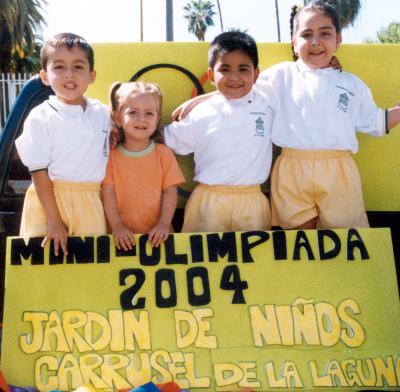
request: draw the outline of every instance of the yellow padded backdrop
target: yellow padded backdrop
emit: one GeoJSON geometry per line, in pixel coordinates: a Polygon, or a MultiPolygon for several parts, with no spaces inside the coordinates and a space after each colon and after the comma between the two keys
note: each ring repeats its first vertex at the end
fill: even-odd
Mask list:
{"type": "MultiPolygon", "coordinates": [[[[107,103],[107,95],[110,84],[115,81],[127,81],[140,69],[151,64],[164,63],[176,64],[187,69],[199,79],[207,69],[207,53],[208,43],[169,43],[133,43],[95,44],[95,67],[97,71],[97,82],[89,88],[88,95],[107,103]]],[[[367,211],[400,211],[400,127],[396,126],[388,137],[378,139],[359,134],[360,149],[355,157],[361,172],[367,211]]],[[[370,44],[358,45],[343,44],[337,54],[345,70],[355,73],[369,85],[373,93],[375,100],[380,107],[387,108],[400,101],[400,77],[399,73],[400,53],[400,45],[374,45],[370,44]]],[[[177,71],[169,69],[149,71],[141,77],[147,81],[156,82],[160,85],[164,95],[163,123],[169,121],[171,111],[183,101],[191,97],[193,84],[186,76],[177,71]]],[[[275,63],[291,58],[290,45],[286,44],[260,43],[259,48],[261,70],[275,63]]],[[[192,168],[190,159],[179,159],[187,178],[192,174],[192,168]]],[[[205,86],[207,91],[213,87],[207,82],[205,86]]],[[[190,188],[191,184],[185,186],[190,188]]]]}

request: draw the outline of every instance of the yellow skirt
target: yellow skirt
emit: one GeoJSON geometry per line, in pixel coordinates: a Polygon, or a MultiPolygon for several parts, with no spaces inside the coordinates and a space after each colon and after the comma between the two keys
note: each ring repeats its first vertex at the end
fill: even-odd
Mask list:
{"type": "Polygon", "coordinates": [[[259,185],[243,186],[231,186],[219,185],[211,186],[199,184],[192,193],[186,205],[182,232],[212,232],[235,231],[268,230],[271,228],[271,215],[269,203],[267,197],[262,193],[259,185]]]}
{"type": "MultiPolygon", "coordinates": [[[[57,205],[62,219],[70,236],[97,235],[101,235],[106,234],[106,225],[104,212],[100,196],[100,183],[94,183],[68,182],[57,180],[53,182],[53,189],[57,205]]],[[[32,183],[26,192],[21,220],[20,235],[25,237],[44,236],[47,234],[47,219],[42,205],[40,202],[33,184],[32,183]]]]}

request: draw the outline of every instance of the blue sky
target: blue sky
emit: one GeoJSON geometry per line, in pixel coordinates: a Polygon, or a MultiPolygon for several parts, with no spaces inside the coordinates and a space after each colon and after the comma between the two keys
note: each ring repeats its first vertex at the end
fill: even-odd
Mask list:
{"type": "MultiPolygon", "coordinates": [[[[55,33],[70,31],[81,35],[91,42],[135,42],[140,41],[140,0],[47,0],[48,4],[44,13],[48,26],[43,29],[43,36],[45,40],[55,33]]],[[[236,27],[247,30],[258,42],[277,42],[274,0],[220,0],[224,28],[236,27]]],[[[400,21],[400,0],[361,0],[363,5],[361,13],[354,26],[343,31],[343,43],[354,43],[361,42],[368,37],[374,37],[377,30],[395,20],[400,21]]],[[[165,17],[165,0],[143,0],[144,28],[144,42],[164,41],[166,36],[165,17]]],[[[187,32],[187,22],[183,18],[182,8],[189,0],[174,0],[174,41],[196,41],[195,36],[187,32]]],[[[302,2],[302,0],[279,0],[279,6],[282,41],[289,42],[289,28],[288,23],[291,5],[302,2]]],[[[215,17],[215,26],[206,33],[206,40],[209,41],[221,31],[218,17],[215,17]]]]}

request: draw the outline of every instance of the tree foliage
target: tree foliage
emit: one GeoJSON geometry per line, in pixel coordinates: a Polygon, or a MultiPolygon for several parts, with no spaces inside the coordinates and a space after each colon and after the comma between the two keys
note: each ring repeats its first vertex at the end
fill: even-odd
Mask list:
{"type": "Polygon", "coordinates": [[[24,70],[20,69],[24,64],[34,65],[37,60],[29,62],[38,51],[38,38],[36,33],[45,22],[44,18],[41,12],[43,5],[47,4],[45,0],[0,0],[0,72],[20,72],[24,70]]]}
{"type": "Polygon", "coordinates": [[[205,41],[205,35],[207,28],[214,25],[213,17],[217,14],[213,11],[214,5],[211,1],[203,0],[192,0],[183,7],[184,13],[184,18],[189,21],[188,27],[188,31],[192,33],[196,36],[199,41],[205,41]]]}
{"type": "MultiPolygon", "coordinates": [[[[361,5],[361,0],[324,0],[330,3],[335,6],[338,11],[340,18],[342,27],[345,28],[351,25],[353,25],[361,9],[362,3],[361,5]]],[[[309,2],[311,0],[305,0],[305,4],[309,2]]]]}
{"type": "Polygon", "coordinates": [[[381,43],[400,44],[400,22],[391,22],[388,26],[384,27],[381,28],[376,34],[377,37],[379,42],[381,43]]]}

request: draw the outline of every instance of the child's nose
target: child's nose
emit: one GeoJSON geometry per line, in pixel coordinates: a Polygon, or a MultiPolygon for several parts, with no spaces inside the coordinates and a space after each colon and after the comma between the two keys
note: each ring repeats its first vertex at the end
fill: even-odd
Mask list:
{"type": "Polygon", "coordinates": [[[74,74],[73,73],[72,69],[66,68],[64,73],[66,77],[70,77],[74,74]]]}

